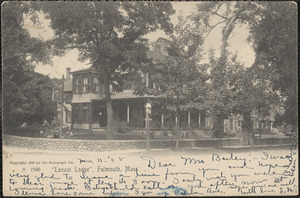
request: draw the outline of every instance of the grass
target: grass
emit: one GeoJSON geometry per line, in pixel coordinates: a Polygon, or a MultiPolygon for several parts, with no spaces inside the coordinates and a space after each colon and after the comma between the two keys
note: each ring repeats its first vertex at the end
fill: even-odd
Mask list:
{"type": "MultiPolygon", "coordinates": [[[[73,134],[74,135],[70,136],[64,135],[64,139],[90,140],[106,140],[106,132],[105,130],[101,131],[95,131],[83,130],[73,129],[71,130],[73,134]]],[[[44,129],[43,128],[38,126],[30,126],[26,127],[20,127],[9,130],[4,131],[5,134],[9,134],[14,135],[26,137],[34,137],[41,138],[44,136],[40,135],[40,131],[44,129]]],[[[115,133],[114,136],[114,140],[145,140],[146,138],[146,134],[142,133],[138,133],[133,131],[134,132],[119,133],[115,133]]],[[[200,130],[194,130],[194,133],[189,133],[188,136],[183,135],[183,133],[181,138],[188,139],[211,139],[211,132],[200,130]]],[[[157,135],[156,134],[155,139],[173,139],[177,137],[173,136],[167,136],[160,134],[162,135],[157,135]]],[[[236,134],[230,134],[226,134],[226,138],[231,138],[236,137],[236,134]]],[[[272,134],[268,134],[264,133],[261,135],[265,136],[269,136],[272,134]]],[[[185,130],[181,130],[182,132],[185,130]]],[[[255,135],[258,136],[258,134],[255,135]]]]}
{"type": "Polygon", "coordinates": [[[9,130],[3,132],[6,134],[9,134],[14,135],[28,137],[40,137],[40,132],[42,129],[41,127],[33,126],[29,126],[27,127],[23,127],[13,128],[9,130]]]}
{"type": "MultiPolygon", "coordinates": [[[[67,137],[64,138],[67,139],[73,139],[90,140],[106,140],[106,131],[92,131],[92,132],[88,130],[71,130],[73,134],[73,136],[67,137]]],[[[145,140],[146,138],[146,136],[144,135],[140,135],[128,133],[115,133],[114,135],[114,139],[117,140],[145,140]]]]}
{"type": "MultiPolygon", "coordinates": [[[[73,136],[68,136],[64,135],[65,140],[66,139],[71,139],[90,140],[106,140],[106,132],[104,131],[92,131],[92,132],[88,130],[73,130],[75,129],[71,130],[73,134],[73,136]]],[[[43,137],[40,133],[40,131],[44,129],[41,127],[34,126],[30,126],[26,127],[20,127],[8,130],[3,133],[13,135],[27,137],[34,137],[39,138],[43,137]]],[[[114,135],[114,139],[117,140],[142,140],[146,139],[146,135],[141,134],[123,133],[115,133],[114,135]]]]}

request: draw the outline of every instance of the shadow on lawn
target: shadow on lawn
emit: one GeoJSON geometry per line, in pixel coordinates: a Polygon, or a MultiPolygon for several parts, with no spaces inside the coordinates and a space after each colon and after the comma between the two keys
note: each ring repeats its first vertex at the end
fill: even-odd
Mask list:
{"type": "MultiPolygon", "coordinates": [[[[68,136],[64,135],[64,139],[69,139],[88,140],[106,140],[106,132],[104,131],[92,131],[92,132],[88,130],[74,130],[74,129],[70,131],[74,134],[72,136],[68,136]]],[[[20,127],[7,130],[4,131],[5,134],[20,136],[25,137],[42,138],[46,138],[41,135],[40,131],[44,129],[42,127],[34,126],[29,126],[27,127],[20,127]]],[[[146,139],[146,135],[142,134],[120,133],[115,133],[114,135],[114,139],[117,140],[144,140],[146,139]]],[[[53,139],[55,138],[50,138],[53,139]]]]}
{"type": "MultiPolygon", "coordinates": [[[[71,130],[73,134],[73,136],[67,137],[64,139],[72,139],[89,140],[106,140],[106,131],[92,131],[92,132],[88,130],[71,130]]],[[[142,134],[121,133],[115,133],[114,136],[114,140],[145,140],[146,138],[146,136],[142,134]]]]}
{"type": "MultiPolygon", "coordinates": [[[[64,135],[64,139],[87,140],[106,140],[106,132],[104,128],[102,131],[93,131],[85,130],[71,129],[70,131],[72,132],[72,136],[70,136],[64,135]]],[[[38,126],[30,126],[26,127],[20,127],[7,130],[3,130],[3,133],[11,135],[26,137],[41,138],[46,138],[41,135],[40,131],[44,129],[43,128],[38,126]]],[[[144,133],[128,132],[124,133],[115,133],[114,136],[114,140],[146,140],[146,134],[144,133]]],[[[195,130],[193,135],[189,135],[187,136],[182,134],[180,138],[189,139],[211,139],[211,133],[210,133],[206,131],[199,130],[195,130]]],[[[170,139],[174,139],[175,137],[176,136],[155,135],[153,139],[165,139],[163,140],[170,139]]],[[[231,138],[236,137],[235,134],[228,134],[227,138],[231,138]]],[[[158,134],[159,130],[155,133],[158,134]]],[[[266,136],[264,133],[263,136],[266,136]]],[[[267,136],[270,136],[269,133],[267,136]]],[[[255,135],[258,136],[258,134],[255,135]]],[[[274,134],[271,135],[274,136],[274,134]]],[[[53,139],[55,138],[50,138],[53,139]]]]}

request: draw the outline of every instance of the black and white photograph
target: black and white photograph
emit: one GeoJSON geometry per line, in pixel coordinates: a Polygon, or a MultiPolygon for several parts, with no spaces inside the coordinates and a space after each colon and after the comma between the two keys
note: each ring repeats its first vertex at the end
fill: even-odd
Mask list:
{"type": "Polygon", "coordinates": [[[2,110],[2,195],[16,197],[141,197],[192,196],[196,197],[219,196],[299,196],[298,123],[298,14],[297,3],[293,1],[75,1],[4,1],[1,6],[2,110]]]}

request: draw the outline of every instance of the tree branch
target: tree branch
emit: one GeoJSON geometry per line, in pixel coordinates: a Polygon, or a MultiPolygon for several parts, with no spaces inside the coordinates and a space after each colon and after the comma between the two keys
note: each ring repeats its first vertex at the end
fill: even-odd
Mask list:
{"type": "Polygon", "coordinates": [[[228,20],[230,19],[226,17],[219,14],[215,11],[215,12],[212,13],[226,20],[228,20]]]}
{"type": "Polygon", "coordinates": [[[203,40],[205,40],[209,35],[214,28],[220,24],[227,22],[225,21],[227,20],[219,22],[212,26],[206,35],[203,40]]]}

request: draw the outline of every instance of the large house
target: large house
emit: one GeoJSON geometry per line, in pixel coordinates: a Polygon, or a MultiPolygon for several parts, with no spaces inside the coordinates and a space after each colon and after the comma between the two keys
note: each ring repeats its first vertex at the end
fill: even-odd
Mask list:
{"type": "MultiPolygon", "coordinates": [[[[85,69],[72,72],[70,68],[66,68],[66,78],[64,84],[64,107],[63,120],[65,124],[75,129],[94,129],[106,127],[106,122],[107,120],[103,86],[100,84],[99,73],[92,68],[85,69]]],[[[141,128],[145,127],[145,104],[148,100],[152,101],[156,99],[154,96],[141,96],[135,95],[133,90],[129,88],[121,92],[116,92],[112,93],[112,103],[115,122],[125,122],[132,127],[141,128]]],[[[207,113],[208,112],[191,109],[192,110],[181,113],[179,121],[179,126],[182,128],[203,129],[204,127],[209,128],[211,127],[211,119],[207,113]]],[[[152,120],[150,123],[151,128],[171,128],[175,126],[175,116],[169,111],[154,103],[152,110],[152,120]]],[[[231,115],[224,122],[225,131],[230,132],[236,132],[242,129],[242,116],[238,115],[231,115]]],[[[271,131],[273,130],[272,125],[274,121],[274,113],[268,118],[262,119],[258,118],[256,114],[251,115],[254,129],[266,129],[271,131]]],[[[144,72],[142,84],[144,82],[146,87],[151,87],[155,86],[151,80],[149,74],[145,73],[144,72]]],[[[60,108],[58,108],[58,116],[60,116],[60,108]]]]}
{"type": "MultiPolygon", "coordinates": [[[[101,82],[99,72],[92,67],[89,68],[71,72],[70,68],[66,68],[66,78],[64,82],[64,105],[63,122],[74,129],[87,129],[91,130],[106,127],[107,120],[106,105],[104,97],[104,88],[101,82]]],[[[141,128],[145,127],[145,105],[147,101],[153,101],[157,99],[156,97],[147,95],[139,96],[135,94],[131,86],[127,86],[127,89],[121,92],[112,92],[113,119],[115,123],[125,123],[132,127],[141,128]]],[[[207,112],[194,109],[189,110],[181,113],[179,120],[175,117],[174,112],[169,111],[156,103],[152,103],[152,111],[150,125],[151,128],[171,128],[175,126],[175,122],[178,121],[179,127],[188,129],[211,128],[211,118],[207,112]]],[[[225,131],[230,132],[235,132],[241,130],[242,117],[238,115],[231,115],[224,121],[225,131]]],[[[159,39],[159,49],[148,52],[148,56],[154,60],[161,59],[166,55],[165,49],[167,45],[164,41],[164,39],[159,39]]],[[[265,121],[260,121],[254,114],[252,119],[254,128],[262,128],[269,127],[272,131],[272,119],[265,121]]],[[[152,88],[156,87],[154,82],[151,80],[151,76],[148,72],[142,73],[141,71],[142,82],[147,87],[152,88]]],[[[60,115],[59,110],[57,115],[60,115]]]]}
{"type": "MultiPolygon", "coordinates": [[[[66,77],[64,87],[65,98],[63,119],[66,124],[75,129],[94,129],[106,127],[107,117],[105,100],[104,99],[104,91],[98,70],[97,71],[93,67],[71,72],[69,67],[66,71],[66,77]]],[[[145,103],[157,99],[153,96],[146,95],[142,96],[135,95],[130,85],[127,89],[121,92],[112,92],[112,96],[113,118],[115,122],[125,122],[132,127],[141,128],[145,127],[145,103]]],[[[170,128],[175,126],[176,119],[173,113],[165,109],[160,105],[153,103],[150,125],[153,128],[170,128]]],[[[179,126],[183,128],[196,128],[203,127],[209,124],[204,111],[192,109],[189,111],[184,112],[180,115],[179,126]]],[[[148,56],[154,60],[164,58],[166,44],[162,38],[159,49],[149,52],[148,56]]],[[[155,83],[151,81],[151,76],[148,72],[142,73],[141,71],[142,82],[146,87],[155,88],[155,83]]]]}
{"type": "MultiPolygon", "coordinates": [[[[104,93],[103,86],[99,83],[101,82],[98,71],[96,71],[91,66],[91,68],[70,72],[70,68],[67,68],[67,77],[64,84],[65,103],[64,106],[64,122],[75,129],[94,129],[106,127],[107,118],[106,111],[106,106],[104,98],[104,93]],[[71,74],[73,77],[69,78],[71,74]]],[[[145,103],[156,99],[155,97],[146,95],[142,96],[135,95],[133,89],[127,89],[121,92],[112,92],[112,103],[114,119],[115,122],[124,122],[133,127],[141,128],[145,127],[145,103]]],[[[152,113],[150,125],[153,128],[169,128],[175,125],[175,116],[170,112],[166,110],[161,106],[153,103],[152,109],[152,113]]],[[[188,128],[191,127],[196,128],[200,126],[204,127],[207,123],[205,125],[205,113],[196,110],[193,110],[182,113],[179,125],[184,128],[188,128]]],[[[144,80],[140,83],[145,83],[146,87],[152,87],[149,73],[146,73],[142,75],[144,80]]],[[[59,111],[57,115],[61,115],[59,111]]]]}

